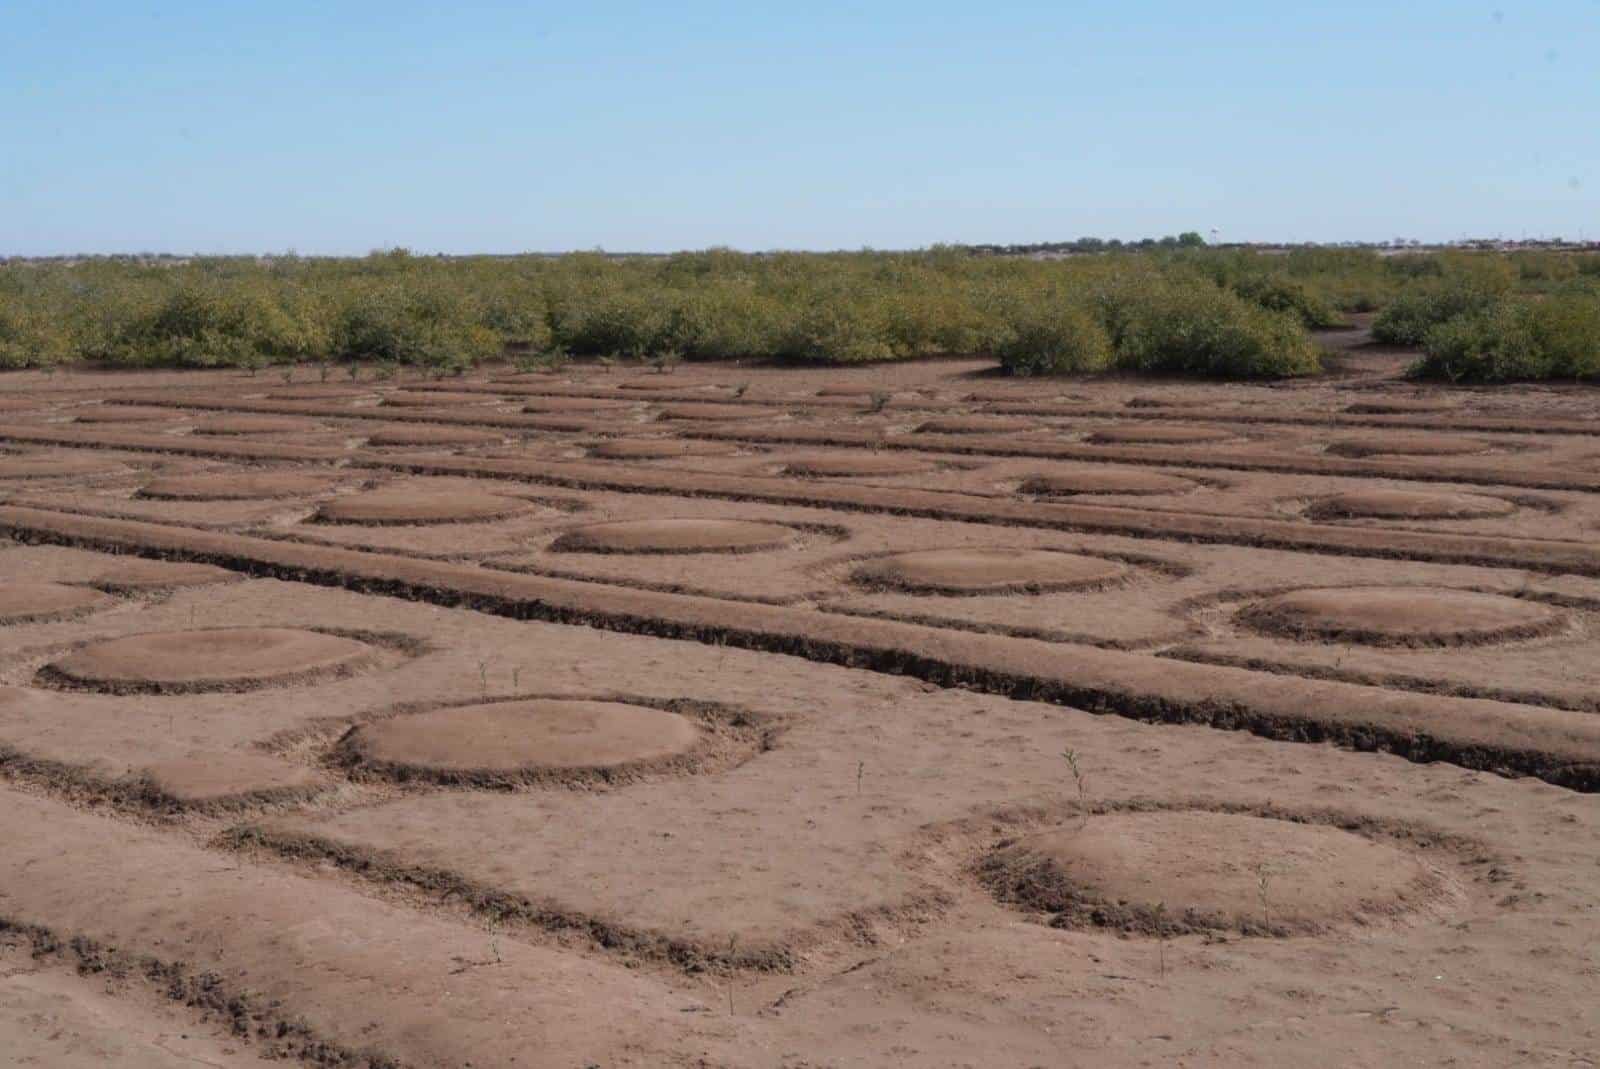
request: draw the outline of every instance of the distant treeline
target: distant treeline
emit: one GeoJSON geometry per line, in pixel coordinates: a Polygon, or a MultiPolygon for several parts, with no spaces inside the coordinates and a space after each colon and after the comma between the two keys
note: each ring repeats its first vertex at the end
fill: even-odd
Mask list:
{"type": "Polygon", "coordinates": [[[1017,374],[1128,369],[1229,376],[1314,374],[1319,361],[1307,329],[1337,325],[1348,313],[1384,310],[1377,324],[1385,339],[1427,347],[1421,372],[1468,380],[1594,375],[1588,323],[1600,293],[1600,254],[1449,252],[1384,257],[1371,250],[1307,248],[1272,254],[1207,246],[1194,232],[1133,247],[1094,246],[1102,255],[1056,259],[981,254],[984,248],[940,246],[917,252],[743,254],[720,249],[653,257],[616,257],[600,253],[433,258],[395,249],[359,258],[242,257],[169,259],[92,258],[0,264],[0,367],[47,367],[73,361],[132,366],[264,366],[311,361],[418,365],[447,374],[499,356],[530,363],[594,357],[621,360],[755,360],[844,364],[953,354],[994,356],[1017,374]]]}

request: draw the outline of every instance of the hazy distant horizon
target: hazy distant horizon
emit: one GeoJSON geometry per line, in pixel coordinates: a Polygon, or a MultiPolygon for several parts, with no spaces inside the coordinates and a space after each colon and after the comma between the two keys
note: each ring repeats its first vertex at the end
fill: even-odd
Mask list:
{"type": "Polygon", "coordinates": [[[457,255],[593,249],[649,254],[721,246],[754,251],[921,248],[935,243],[1003,244],[1200,231],[1227,241],[1322,242],[1600,235],[1600,81],[1600,4],[1585,0],[1497,6],[1426,0],[1402,7],[1365,0],[1324,10],[1255,0],[1203,6],[1160,0],[1120,5],[884,3],[766,10],[728,3],[543,5],[471,2],[445,10],[414,3],[219,5],[179,0],[142,10],[105,0],[66,5],[24,0],[0,13],[0,144],[0,253],[16,256],[122,254],[247,255],[292,248],[306,255],[356,255],[392,246],[457,255]]]}

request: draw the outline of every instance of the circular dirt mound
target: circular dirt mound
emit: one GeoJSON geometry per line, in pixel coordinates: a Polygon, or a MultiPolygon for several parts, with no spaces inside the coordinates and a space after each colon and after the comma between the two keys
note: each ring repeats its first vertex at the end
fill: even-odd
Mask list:
{"type": "Polygon", "coordinates": [[[96,476],[123,473],[127,469],[122,465],[102,459],[81,456],[20,455],[16,456],[0,456],[0,479],[34,479],[96,476]]]}
{"type": "Polygon", "coordinates": [[[1065,552],[1019,549],[951,549],[908,552],[873,560],[857,567],[850,578],[859,585],[875,588],[886,588],[917,594],[974,595],[1005,593],[1041,593],[1096,589],[1125,578],[1130,569],[1120,562],[1065,552]]]}
{"type": "Polygon", "coordinates": [[[503,434],[473,429],[430,425],[401,428],[392,428],[376,431],[367,438],[367,445],[379,447],[398,447],[499,444],[505,439],[503,434]]]}
{"type": "Polygon", "coordinates": [[[1131,408],[1157,409],[1178,408],[1194,408],[1203,407],[1210,402],[1203,399],[1192,398],[1149,396],[1136,396],[1125,401],[1125,406],[1131,408]]]}
{"type": "Polygon", "coordinates": [[[48,681],[115,693],[164,693],[239,690],[276,684],[308,682],[348,674],[373,662],[374,647],[353,639],[306,630],[283,628],[239,628],[148,633],[93,643],[47,666],[41,673],[48,681]]]}
{"type": "Polygon", "coordinates": [[[1403,490],[1374,489],[1353,491],[1330,496],[1313,503],[1306,514],[1316,519],[1368,518],[1402,520],[1463,519],[1505,516],[1515,511],[1515,504],[1499,498],[1467,493],[1432,493],[1403,490]]]}
{"type": "Polygon", "coordinates": [[[113,603],[111,599],[94,590],[48,582],[0,582],[0,624],[12,624],[53,620],[73,617],[106,607],[113,603]]]}
{"type": "Polygon", "coordinates": [[[1328,444],[1327,452],[1348,457],[1362,457],[1386,455],[1429,456],[1446,456],[1467,455],[1486,452],[1490,449],[1489,443],[1474,439],[1447,435],[1422,435],[1418,434],[1346,439],[1328,444]]]}
{"type": "Polygon", "coordinates": [[[1189,492],[1198,485],[1189,479],[1152,472],[1087,469],[1080,471],[1060,472],[1031,476],[1018,487],[1022,493],[1044,496],[1110,495],[1153,495],[1189,492]]]}
{"type": "Polygon", "coordinates": [[[299,420],[264,417],[241,417],[212,420],[197,425],[192,432],[198,435],[231,436],[302,432],[312,429],[313,425],[299,420]]]}
{"type": "Polygon", "coordinates": [[[660,412],[660,419],[678,421],[723,421],[767,419],[781,414],[778,410],[739,405],[707,403],[664,406],[660,412]]]}
{"type": "Polygon", "coordinates": [[[895,392],[885,387],[866,384],[859,385],[837,385],[825,386],[816,390],[816,396],[825,397],[871,397],[877,394],[895,392]]]}
{"type": "Polygon", "coordinates": [[[1026,432],[1037,429],[1038,425],[1028,420],[999,417],[969,416],[936,418],[924,422],[916,428],[918,433],[939,434],[1000,434],[1026,432]]]}
{"type": "Polygon", "coordinates": [[[1455,406],[1445,402],[1398,398],[1359,401],[1346,406],[1343,411],[1354,414],[1426,414],[1451,411],[1455,406]]]}
{"type": "Polygon", "coordinates": [[[238,473],[174,476],[154,479],[139,491],[139,496],[156,499],[198,501],[257,500],[296,497],[324,492],[334,485],[334,480],[311,475],[287,472],[242,472],[238,473]]]}
{"type": "Polygon", "coordinates": [[[936,470],[935,464],[910,457],[880,454],[839,455],[819,454],[791,458],[783,463],[782,471],[786,474],[803,477],[893,476],[924,473],[936,470]]]}
{"type": "Polygon", "coordinates": [[[339,497],[322,505],[315,516],[319,522],[372,525],[409,525],[483,522],[511,516],[529,510],[531,504],[520,499],[469,490],[438,490],[400,487],[382,489],[339,497]]]}
{"type": "Polygon", "coordinates": [[[115,406],[106,406],[82,410],[75,415],[74,421],[81,423],[137,423],[171,421],[178,418],[177,412],[156,408],[127,408],[115,406]]]}
{"type": "Polygon", "coordinates": [[[1185,444],[1221,441],[1238,437],[1234,432],[1220,428],[1208,427],[1153,424],[1144,426],[1120,426],[1096,430],[1088,436],[1087,441],[1094,444],[1185,444]]]}
{"type": "Polygon", "coordinates": [[[1315,933],[1347,923],[1362,924],[1399,916],[1437,903],[1449,891],[1444,878],[1424,862],[1397,847],[1334,827],[1235,814],[1185,811],[1106,814],[1090,818],[1086,824],[1035,833],[995,852],[979,868],[985,883],[1003,901],[1053,914],[1062,927],[1089,924],[1154,934],[1228,930],[1250,934],[1315,933]]]}
{"type": "Polygon", "coordinates": [[[439,392],[409,392],[392,393],[383,397],[381,405],[391,407],[437,407],[482,405],[496,403],[499,399],[498,395],[485,393],[437,391],[439,392]]]}
{"type": "Polygon", "coordinates": [[[1552,607],[1506,596],[1442,588],[1362,587],[1341,589],[1326,588],[1294,591],[1262,600],[1240,610],[1236,618],[1241,624],[1263,633],[1303,640],[1352,643],[1382,646],[1441,647],[1532,638],[1559,630],[1564,616],[1552,607]]]}
{"type": "Polygon", "coordinates": [[[372,391],[348,387],[311,385],[307,386],[283,388],[271,391],[266,394],[269,399],[280,400],[303,400],[307,401],[330,400],[344,400],[374,396],[372,391]]]}
{"type": "Polygon", "coordinates": [[[568,397],[551,397],[529,401],[522,408],[522,412],[532,414],[626,410],[632,406],[629,401],[600,398],[568,397]]]}
{"type": "Polygon", "coordinates": [[[790,528],[776,524],[726,519],[667,518],[663,519],[620,521],[577,528],[558,537],[550,546],[551,550],[564,552],[666,554],[697,553],[737,553],[779,549],[788,546],[796,533],[790,528]]]}
{"type": "Polygon", "coordinates": [[[606,771],[670,761],[691,751],[700,740],[700,731],[688,718],[660,709],[617,702],[545,699],[498,702],[434,710],[364,725],[351,731],[341,743],[347,759],[353,764],[397,774],[460,779],[525,775],[549,772],[606,771]]]}
{"type": "Polygon", "coordinates": [[[623,390],[653,392],[664,392],[692,390],[701,388],[702,384],[679,381],[669,377],[627,381],[620,384],[619,388],[623,390]]]}
{"type": "Polygon", "coordinates": [[[118,593],[134,593],[195,587],[233,581],[241,576],[224,568],[201,563],[142,560],[127,560],[102,572],[87,584],[98,589],[118,593]]]}
{"type": "Polygon", "coordinates": [[[622,439],[600,443],[589,450],[589,455],[609,459],[662,459],[679,457],[725,455],[734,452],[733,448],[704,443],[669,439],[622,439]]]}

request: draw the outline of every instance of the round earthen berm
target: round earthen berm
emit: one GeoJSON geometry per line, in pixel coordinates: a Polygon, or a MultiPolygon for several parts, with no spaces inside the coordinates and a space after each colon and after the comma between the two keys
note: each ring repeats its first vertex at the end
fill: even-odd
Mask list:
{"type": "Polygon", "coordinates": [[[1412,456],[1449,456],[1468,455],[1486,452],[1491,448],[1488,443],[1475,439],[1444,435],[1419,434],[1415,435],[1391,435],[1343,439],[1331,443],[1326,447],[1329,454],[1357,458],[1389,455],[1412,456]]]}
{"type": "Polygon", "coordinates": [[[539,699],[496,702],[445,708],[378,721],[354,728],[340,744],[352,764],[398,773],[510,775],[529,772],[603,770],[669,761],[694,749],[701,735],[693,721],[670,711],[613,701],[539,699]]]}
{"type": "Polygon", "coordinates": [[[92,589],[49,582],[8,582],[0,582],[0,624],[19,624],[71,618],[101,609],[113,604],[112,599],[92,589]]]}
{"type": "Polygon", "coordinates": [[[1368,925],[1439,905],[1453,893],[1448,879],[1430,865],[1400,847],[1328,825],[1207,811],[1112,812],[1027,836],[994,852],[980,866],[981,879],[1003,902],[1052,914],[1061,926],[1096,925],[1155,935],[1211,931],[1282,935],[1318,933],[1345,925],[1368,925]]]}
{"type": "Polygon", "coordinates": [[[607,441],[594,446],[589,451],[590,456],[608,459],[666,459],[679,457],[725,455],[736,451],[733,447],[708,443],[662,438],[639,438],[607,441]]]}
{"type": "Polygon", "coordinates": [[[566,532],[556,539],[549,548],[561,552],[667,554],[714,553],[738,553],[780,549],[790,545],[796,533],[792,528],[776,524],[729,519],[701,518],[664,518],[610,522],[577,528],[566,532]]]}
{"type": "Polygon", "coordinates": [[[1131,425],[1102,428],[1091,433],[1085,440],[1093,444],[1184,444],[1222,441],[1238,437],[1234,432],[1222,428],[1178,425],[1149,424],[1145,425],[1131,425]]]}
{"type": "Polygon", "coordinates": [[[1020,493],[1051,497],[1091,495],[1136,495],[1140,496],[1190,492],[1199,485],[1188,479],[1149,471],[1093,468],[1054,472],[1032,476],[1024,480],[1019,487],[1020,493]]]}
{"type": "Polygon", "coordinates": [[[301,420],[266,417],[245,417],[241,416],[209,420],[196,425],[193,430],[193,434],[208,436],[243,436],[267,434],[302,433],[316,429],[314,424],[301,420]]]}
{"type": "Polygon", "coordinates": [[[505,439],[504,434],[464,427],[454,427],[431,425],[420,425],[411,427],[392,427],[373,432],[367,439],[367,445],[377,447],[422,447],[499,444],[505,439]]]}
{"type": "Polygon", "coordinates": [[[98,573],[87,585],[103,591],[115,593],[144,593],[198,587],[242,579],[241,574],[213,565],[194,562],[174,562],[128,558],[98,573]]]}
{"type": "Polygon", "coordinates": [[[500,400],[498,395],[490,393],[456,392],[436,391],[438,392],[398,392],[385,395],[380,403],[384,407],[415,407],[419,408],[461,406],[472,406],[494,404],[500,400]]]}
{"type": "Polygon", "coordinates": [[[140,489],[139,496],[152,499],[198,501],[264,500],[313,495],[327,491],[335,484],[335,480],[321,476],[296,472],[242,472],[157,477],[140,489]]]}
{"type": "Polygon", "coordinates": [[[1306,515],[1319,520],[1354,518],[1368,518],[1392,520],[1446,520],[1507,516],[1516,510],[1515,504],[1500,498],[1477,494],[1448,492],[1424,492],[1396,489],[1363,489],[1332,495],[1313,502],[1306,510],[1306,515]]]}
{"type": "Polygon", "coordinates": [[[37,479],[83,477],[119,474],[127,470],[124,465],[101,458],[67,454],[20,454],[0,456],[0,479],[37,479]]]}
{"type": "Polygon", "coordinates": [[[664,406],[660,411],[660,419],[670,421],[744,421],[773,418],[783,414],[777,409],[740,405],[707,403],[703,404],[685,404],[664,406]]]}
{"type": "Polygon", "coordinates": [[[1507,596],[1444,588],[1416,587],[1306,588],[1266,598],[1241,608],[1235,619],[1245,627],[1269,635],[1302,640],[1382,646],[1443,647],[1520,640],[1554,633],[1565,621],[1562,612],[1545,604],[1507,596]]]}
{"type": "Polygon", "coordinates": [[[327,523],[384,526],[485,522],[509,517],[529,510],[533,506],[521,499],[466,489],[437,490],[407,487],[403,485],[338,497],[325,503],[317,511],[316,520],[327,523]]]}
{"type": "Polygon", "coordinates": [[[210,629],[137,634],[92,643],[46,666],[40,673],[44,681],[113,693],[175,693],[243,690],[272,685],[313,682],[345,675],[373,664],[376,648],[355,639],[308,630],[270,627],[210,629]]]}
{"type": "Polygon", "coordinates": [[[1039,425],[1029,420],[994,416],[952,416],[927,420],[916,428],[917,433],[934,434],[1005,434],[1029,432],[1037,429],[1039,425]]]}
{"type": "Polygon", "coordinates": [[[792,476],[818,478],[872,476],[884,477],[924,473],[937,470],[936,465],[913,457],[886,453],[834,454],[821,454],[792,457],[782,462],[782,472],[792,476]]]}
{"type": "Polygon", "coordinates": [[[140,423],[174,421],[182,417],[174,410],[155,408],[137,408],[112,405],[106,405],[78,410],[74,416],[74,421],[80,423],[140,423]]]}
{"type": "Polygon", "coordinates": [[[1119,561],[1059,551],[1030,549],[960,548],[907,552],[874,559],[857,566],[851,575],[852,582],[864,587],[930,595],[968,595],[1063,592],[1098,589],[1127,578],[1131,569],[1119,561]]]}

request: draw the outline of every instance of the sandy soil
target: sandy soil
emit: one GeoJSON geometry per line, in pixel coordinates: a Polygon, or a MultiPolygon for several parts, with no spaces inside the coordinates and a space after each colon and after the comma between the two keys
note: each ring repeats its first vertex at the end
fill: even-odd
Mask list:
{"type": "Polygon", "coordinates": [[[668,376],[587,368],[355,384],[227,373],[8,375],[0,388],[0,1064],[48,1066],[642,1067],[1596,1065],[1600,1055],[1600,396],[1572,388],[1438,389],[1399,378],[1409,354],[1372,347],[1360,327],[1327,335],[1334,375],[1275,386],[1089,380],[1009,382],[974,360],[838,370],[687,366],[668,376]]]}

